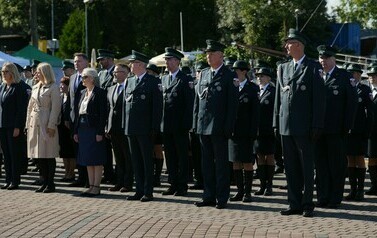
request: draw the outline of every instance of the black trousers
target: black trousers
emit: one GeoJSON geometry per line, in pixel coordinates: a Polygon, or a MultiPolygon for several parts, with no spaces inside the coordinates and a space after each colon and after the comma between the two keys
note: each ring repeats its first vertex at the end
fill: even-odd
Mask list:
{"type": "Polygon", "coordinates": [[[105,138],[106,148],[106,162],[104,165],[104,179],[107,181],[113,181],[115,176],[114,172],[113,161],[112,147],[111,140],[107,138],[105,138]]]}
{"type": "Polygon", "coordinates": [[[202,185],[203,183],[203,179],[201,167],[202,154],[201,153],[201,147],[199,137],[197,134],[193,133],[190,132],[189,137],[190,135],[190,143],[192,155],[192,163],[194,171],[194,177],[196,181],[199,185],[202,185]]]}
{"type": "Polygon", "coordinates": [[[318,202],[323,203],[337,204],[341,203],[343,196],[345,180],[345,175],[347,167],[347,160],[345,150],[345,141],[343,136],[339,134],[326,134],[321,136],[315,145],[315,155],[316,175],[317,185],[316,183],[317,193],[317,198],[318,202]]]}
{"type": "Polygon", "coordinates": [[[114,153],[116,165],[117,181],[117,185],[123,187],[132,188],[133,182],[133,172],[132,163],[129,145],[127,136],[122,133],[124,131],[119,129],[120,130],[114,130],[111,134],[111,141],[114,153]]]}
{"type": "MultiPolygon", "coordinates": [[[[22,145],[23,140],[21,136],[13,137],[14,128],[0,128],[0,139],[4,157],[4,164],[6,176],[5,179],[6,183],[11,183],[15,185],[20,185],[20,176],[22,169],[23,164],[21,160],[26,158],[21,158],[18,151],[22,149],[24,145],[22,145]]],[[[22,131],[19,132],[22,133],[22,131]]]]}
{"type": "Polygon", "coordinates": [[[148,135],[133,135],[128,137],[130,150],[134,173],[135,174],[136,190],[136,196],[152,196],[153,194],[153,144],[154,146],[153,139],[148,135]]]}
{"type": "Polygon", "coordinates": [[[219,203],[225,204],[228,201],[230,192],[230,182],[228,152],[228,140],[225,136],[209,135],[200,135],[200,139],[202,152],[202,160],[203,182],[204,188],[203,197],[203,201],[217,201],[219,203]]]}
{"type": "Polygon", "coordinates": [[[313,210],[314,208],[313,198],[314,180],[314,145],[309,136],[282,136],[282,145],[285,165],[288,190],[288,202],[291,209],[298,210],[313,210]]]}
{"type": "Polygon", "coordinates": [[[188,179],[188,150],[189,142],[188,133],[184,134],[163,134],[165,155],[170,182],[173,189],[180,191],[186,191],[188,187],[187,185],[188,179]]]}

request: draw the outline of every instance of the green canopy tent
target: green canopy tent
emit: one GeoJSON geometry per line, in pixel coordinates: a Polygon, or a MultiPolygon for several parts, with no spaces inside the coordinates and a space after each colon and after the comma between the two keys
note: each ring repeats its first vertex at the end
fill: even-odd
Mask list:
{"type": "Polygon", "coordinates": [[[29,45],[14,53],[13,56],[16,56],[31,60],[30,61],[30,62],[33,60],[38,60],[42,62],[46,62],[50,64],[53,67],[61,67],[62,65],[62,59],[56,57],[45,53],[39,50],[36,47],[29,45]]]}

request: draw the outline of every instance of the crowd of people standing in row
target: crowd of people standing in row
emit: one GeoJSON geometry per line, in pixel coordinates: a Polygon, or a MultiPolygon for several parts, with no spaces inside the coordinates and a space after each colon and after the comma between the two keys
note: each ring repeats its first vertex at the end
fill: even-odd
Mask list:
{"type": "Polygon", "coordinates": [[[275,168],[275,154],[282,144],[287,181],[289,209],[281,211],[281,215],[294,215],[313,216],[314,207],[338,208],[342,202],[347,168],[351,191],[344,199],[359,201],[364,198],[364,184],[366,169],[364,157],[369,157],[369,169],[372,185],[367,194],[377,196],[377,126],[374,115],[377,110],[377,65],[372,64],[368,69],[369,84],[361,83],[362,68],[356,64],[349,64],[346,69],[337,68],[335,58],[336,50],[329,46],[318,46],[319,64],[305,56],[305,38],[301,33],[291,28],[285,41],[285,47],[292,60],[279,64],[276,73],[266,65],[254,66],[251,72],[249,63],[239,59],[228,67],[224,63],[224,44],[208,39],[206,49],[207,61],[197,64],[197,77],[193,78],[179,68],[184,54],[168,46],[165,50],[166,74],[160,75],[157,66],[149,64],[149,57],[133,50],[129,65],[114,63],[114,53],[105,49],[98,50],[98,61],[102,69],[99,73],[94,69],[88,67],[88,57],[82,53],[74,54],[74,63],[63,61],[64,76],[60,81],[60,88],[55,82],[54,72],[48,63],[39,63],[32,75],[33,81],[22,80],[16,66],[11,63],[5,63],[1,71],[3,83],[0,88],[0,137],[4,158],[6,175],[5,184],[2,189],[18,189],[26,157],[35,160],[40,172],[40,186],[35,192],[55,192],[56,157],[63,158],[66,173],[62,181],[72,182],[71,186],[87,187],[80,195],[90,197],[100,195],[100,182],[111,181],[116,184],[109,191],[132,192],[135,179],[135,193],[126,199],[146,202],[153,200],[153,186],[159,186],[163,160],[165,156],[170,185],[163,195],[187,196],[190,160],[194,165],[196,183],[193,188],[203,188],[202,199],[194,204],[199,207],[213,206],[219,209],[226,208],[228,201],[251,202],[255,161],[261,188],[254,195],[273,195],[272,184],[275,168]],[[230,198],[230,183],[231,173],[238,192],[230,198]],[[313,203],[314,179],[314,170],[316,175],[317,203],[313,203]],[[113,173],[113,154],[116,162],[116,177],[113,173]],[[79,170],[75,181],[75,168],[79,170]],[[250,71],[255,78],[250,79],[250,71]]]}

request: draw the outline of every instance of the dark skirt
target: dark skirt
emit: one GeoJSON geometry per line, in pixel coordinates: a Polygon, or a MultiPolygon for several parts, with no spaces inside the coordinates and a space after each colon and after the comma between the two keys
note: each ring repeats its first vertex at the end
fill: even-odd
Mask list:
{"type": "Polygon", "coordinates": [[[367,152],[368,142],[367,138],[364,135],[360,134],[349,134],[346,139],[346,151],[348,156],[365,156],[367,152]]]}
{"type": "Polygon", "coordinates": [[[255,161],[255,155],[253,155],[253,142],[254,141],[249,138],[245,137],[246,138],[232,138],[228,140],[228,145],[229,161],[233,162],[248,163],[254,163],[255,161]]]}
{"type": "Polygon", "coordinates": [[[276,141],[274,136],[272,135],[270,136],[258,136],[257,139],[254,144],[254,149],[257,154],[270,155],[275,153],[276,145],[276,141]]]}
{"type": "Polygon", "coordinates": [[[77,164],[84,166],[95,166],[104,165],[106,162],[106,154],[105,139],[103,136],[103,140],[99,142],[96,141],[96,129],[88,125],[86,116],[80,116],[80,120],[78,129],[79,145],[77,159],[77,164]]]}
{"type": "Polygon", "coordinates": [[[367,156],[370,158],[377,158],[377,137],[373,137],[368,140],[368,147],[367,156]]]}
{"type": "Polygon", "coordinates": [[[72,138],[71,132],[64,124],[64,122],[58,126],[59,138],[60,151],[59,152],[60,158],[74,158],[76,157],[75,153],[74,144],[73,136],[72,138]]]}

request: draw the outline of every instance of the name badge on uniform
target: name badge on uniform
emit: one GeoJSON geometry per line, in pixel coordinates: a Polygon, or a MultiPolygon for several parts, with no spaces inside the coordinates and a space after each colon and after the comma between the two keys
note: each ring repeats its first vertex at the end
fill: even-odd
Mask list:
{"type": "Polygon", "coordinates": [[[147,99],[145,98],[147,97],[143,94],[139,97],[143,100],[147,99]]]}
{"type": "Polygon", "coordinates": [[[300,88],[303,92],[304,91],[306,90],[306,86],[305,85],[301,85],[300,88]]]}

